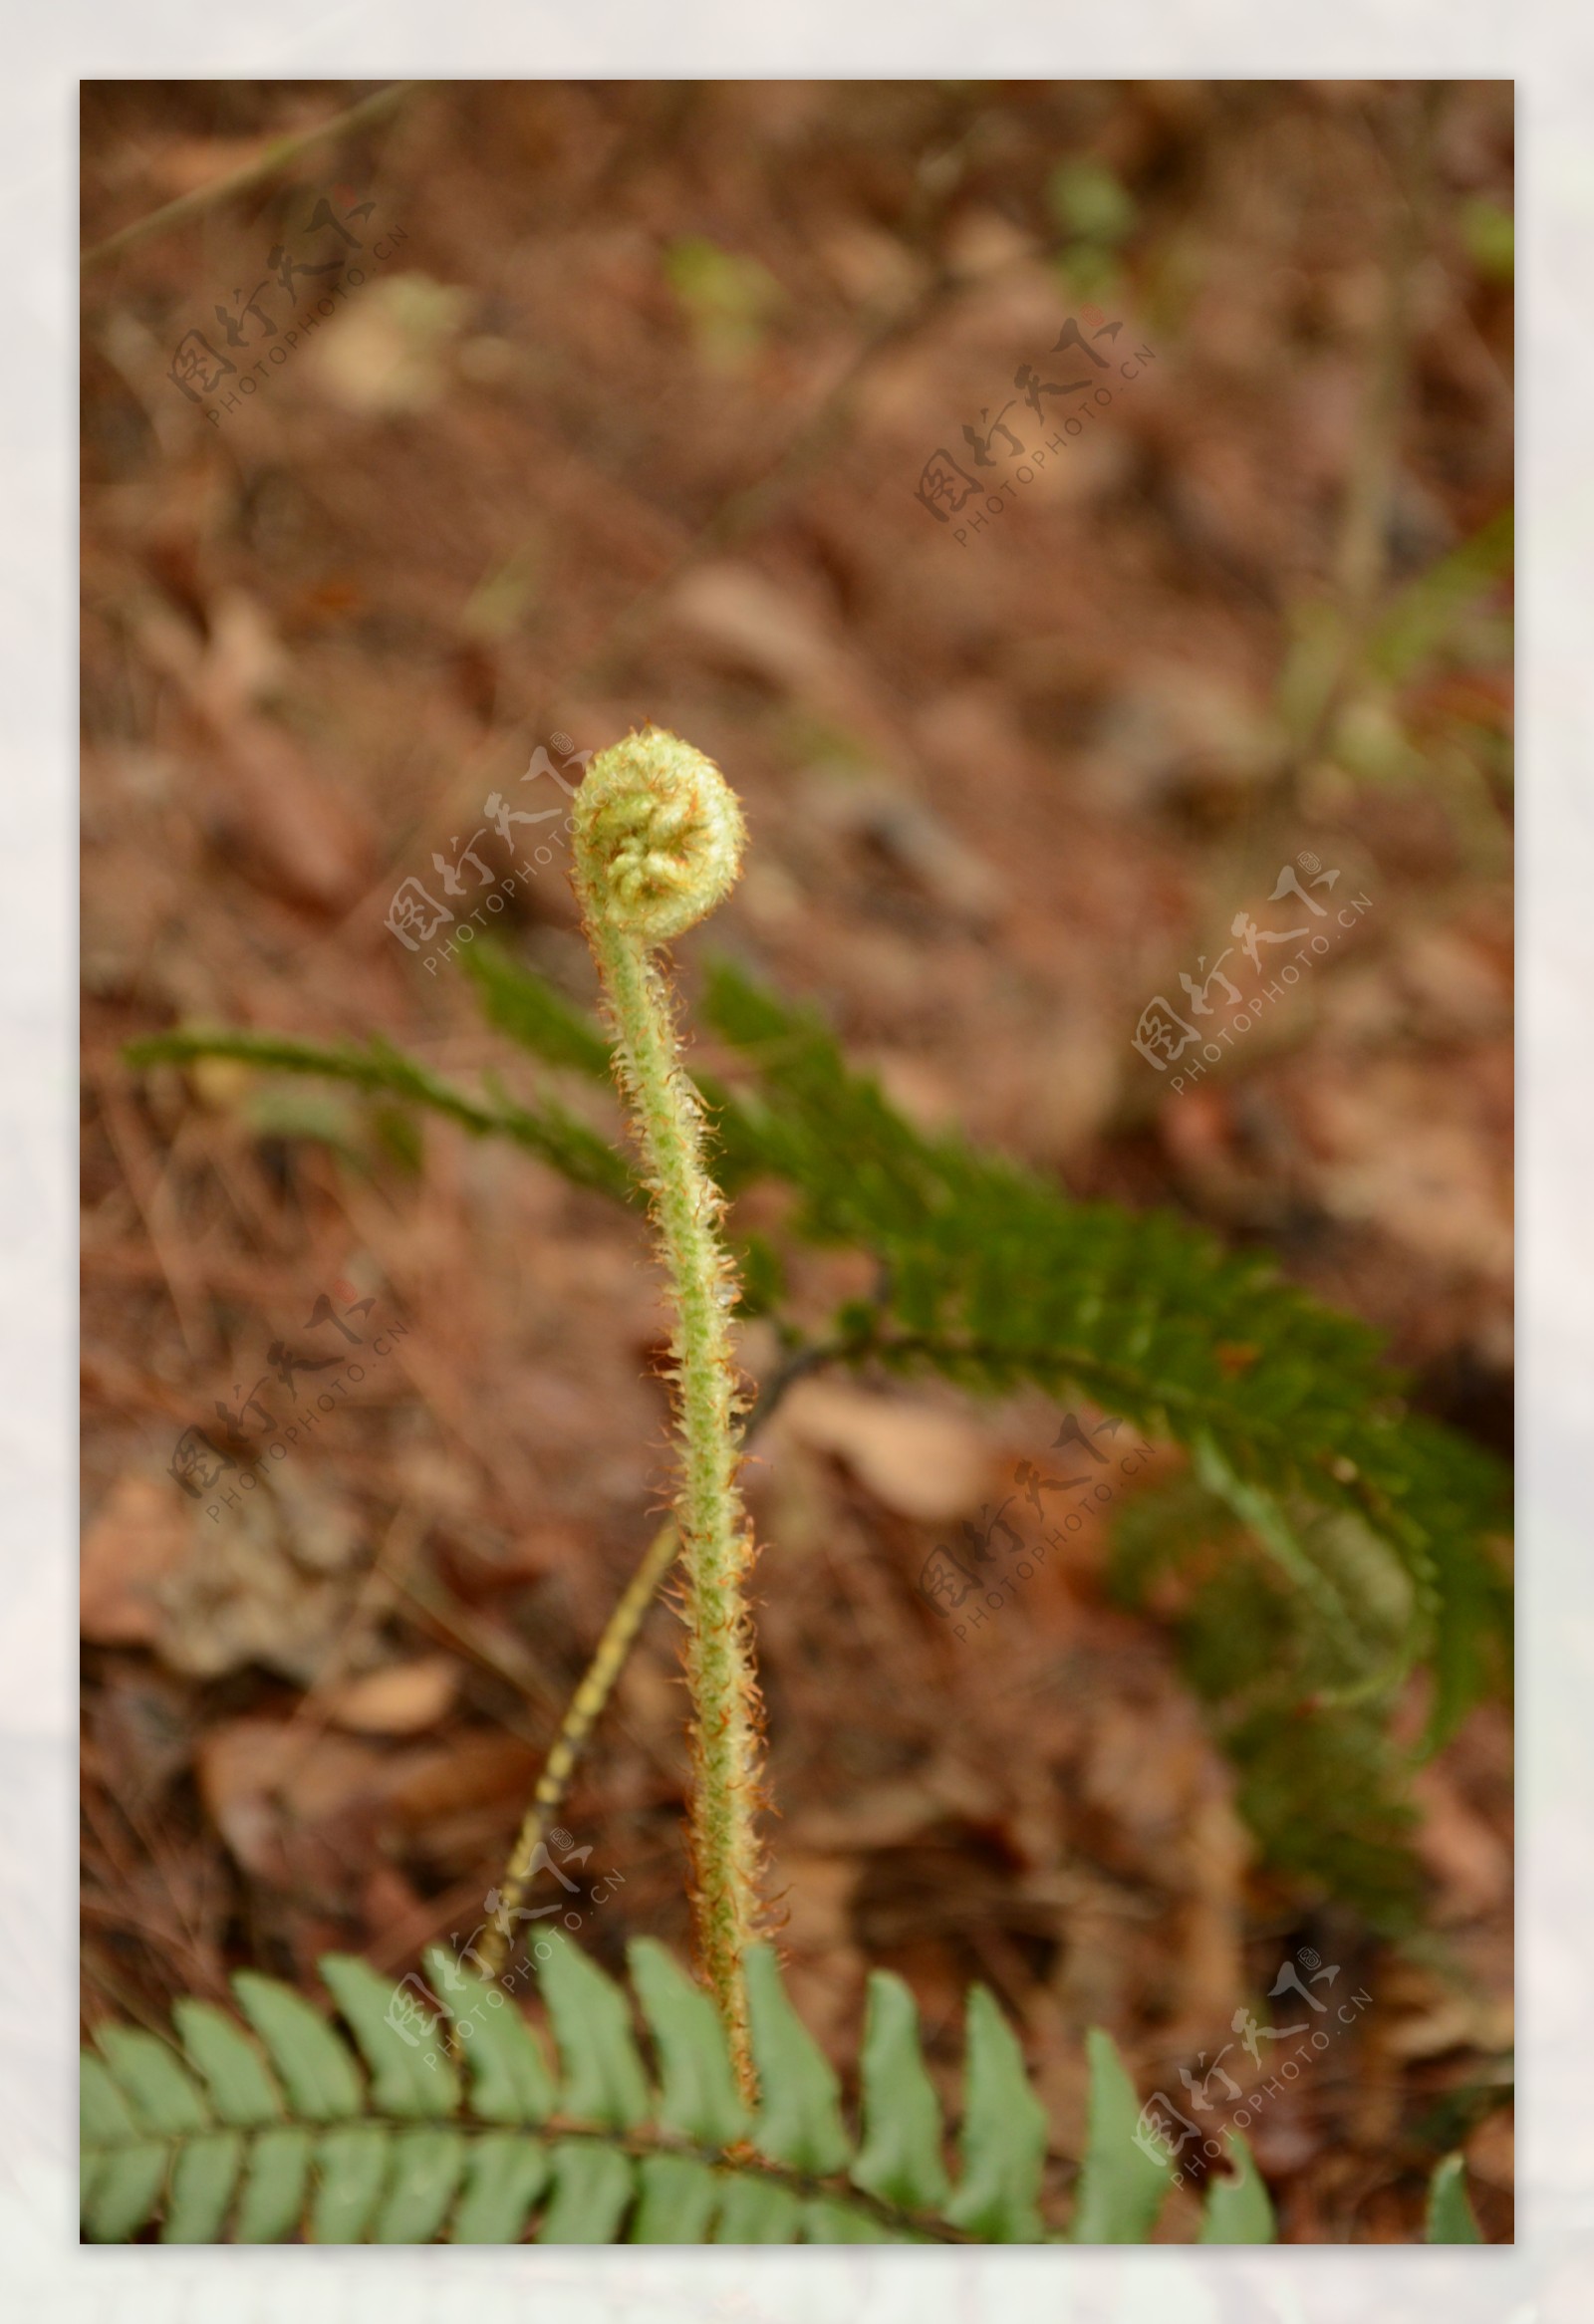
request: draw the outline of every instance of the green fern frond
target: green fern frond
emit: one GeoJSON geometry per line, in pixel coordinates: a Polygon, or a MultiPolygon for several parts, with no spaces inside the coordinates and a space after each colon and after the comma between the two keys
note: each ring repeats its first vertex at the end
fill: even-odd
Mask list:
{"type": "Polygon", "coordinates": [[[643,1194],[625,1158],[601,1136],[551,1099],[535,1110],[513,1102],[488,1079],[488,1101],[470,1096],[378,1036],[364,1046],[351,1042],[327,1045],[243,1029],[210,1029],[195,1025],[128,1042],[123,1053],[132,1065],[186,1064],[205,1059],[233,1060],[267,1071],[324,1077],[437,1112],[475,1135],[504,1135],[575,1182],[641,1208],[643,1194]]]}
{"type": "Polygon", "coordinates": [[[1406,1798],[1411,1758],[1390,1738],[1389,1719],[1406,1660],[1401,1645],[1409,1624],[1410,1583],[1395,1554],[1347,1513],[1294,1511],[1297,1556],[1308,1561],[1317,1587],[1297,1588],[1293,1560],[1280,1562],[1257,1534],[1245,1532],[1230,1506],[1191,1474],[1137,1495],[1118,1514],[1111,1537],[1109,1584],[1119,1602],[1140,1609],[1154,1602],[1172,1625],[1183,1673],[1205,1707],[1214,1733],[1239,1773],[1235,1802],[1272,1865],[1353,1905],[1374,1926],[1394,1935],[1410,1927],[1419,1909],[1422,1875],[1408,1844],[1415,1817],[1406,1798]],[[1333,1620],[1322,1619],[1323,1592],[1333,1592],[1333,1620]],[[1171,1608],[1165,1586],[1177,1583],[1177,1603],[1171,1608]]]}
{"type": "Polygon", "coordinates": [[[1139,2109],[1134,2087],[1108,2035],[1094,2028],[1086,2038],[1090,2071],[1086,2152],[1082,2166],[1071,2239],[1082,2244],[1140,2242],[1146,2239],[1161,2207],[1163,2167],[1153,2152],[1136,2142],[1139,2109]]]}
{"type": "Polygon", "coordinates": [[[613,1071],[613,1042],[594,1018],[571,1003],[548,981],[523,969],[504,947],[489,937],[460,956],[461,965],[474,986],[485,1019],[518,1045],[551,1066],[575,1070],[598,1082],[610,1083],[613,1071]]]}
{"type": "Polygon", "coordinates": [[[1397,595],[1380,618],[1366,645],[1368,674],[1394,684],[1414,674],[1450,642],[1460,620],[1489,589],[1510,575],[1514,556],[1514,510],[1508,507],[1485,522],[1477,532],[1447,553],[1397,595]]]}
{"type": "MultiPolygon", "coordinates": [[[[1037,1175],[952,1138],[927,1138],[896,1113],[873,1081],[850,1071],[826,1029],[721,964],[709,975],[703,1012],[752,1077],[736,1090],[700,1073],[717,1179],[731,1195],[761,1177],[783,1180],[799,1197],[789,1229],[800,1239],[864,1249],[878,1261],[883,1302],[836,1319],[835,1344],[845,1355],[935,1369],[978,1393],[1034,1382],[1056,1394],[1074,1393],[1191,1450],[1203,1515],[1241,1524],[1287,1588],[1269,1593],[1248,1569],[1239,1583],[1287,1645],[1272,1701],[1227,1702],[1218,1726],[1234,1756],[1256,1772],[1241,1794],[1267,1849],[1314,1856],[1299,1783],[1321,1767],[1334,1778],[1309,1787],[1314,1809],[1340,1802],[1309,1869],[1390,1920],[1408,1910],[1413,1889],[1382,1722],[1396,1685],[1420,1660],[1433,1678],[1428,1748],[1445,1739],[1472,1703],[1509,1678],[1509,1582],[1490,1537],[1508,1527],[1508,1480],[1499,1462],[1407,1408],[1404,1381],[1381,1361],[1374,1332],[1281,1282],[1266,1259],[1226,1253],[1213,1237],[1173,1217],[1072,1201],[1037,1175]],[[1290,1744],[1288,1782],[1264,1765],[1277,1738],[1290,1744]]],[[[540,1112],[468,1097],[384,1044],[327,1050],[261,1035],[182,1031],[132,1045],[134,1062],[221,1055],[292,1072],[326,1073],[448,1115],[475,1131],[507,1133],[581,1182],[635,1202],[630,1166],[594,1132],[546,1100],[540,1112]]],[[[596,1023],[497,945],[483,941],[462,957],[492,1023],[548,1066],[608,1081],[611,1045],[596,1023]]],[[[744,1249],[744,1312],[778,1312],[784,1286],[779,1252],[761,1236],[744,1249]]],[[[1202,1683],[1214,1706],[1235,1689],[1202,1683]]]]}
{"type": "Polygon", "coordinates": [[[1447,1734],[1501,1665],[1507,1585],[1486,1538],[1508,1522],[1507,1476],[1490,1456],[1406,1409],[1404,1380],[1380,1360],[1376,1333],[1282,1282],[1267,1259],[1227,1253],[1210,1234],[1163,1214],[1138,1215],[1106,1203],[1074,1203],[1028,1171],[949,1137],[926,1138],[893,1111],[873,1081],[850,1072],[827,1031],[720,964],[709,980],[704,1015],[756,1068],[758,1088],[726,1117],[720,1171],[729,1187],[763,1171],[780,1175],[803,1196],[798,1230],[815,1241],[864,1247],[885,1264],[891,1327],[875,1352],[905,1363],[925,1362],[976,1389],[997,1390],[1032,1381],[1055,1392],[1082,1391],[1105,1409],[1190,1448],[1246,1522],[1282,1548],[1291,1500],[1355,1516],[1399,1557],[1415,1592],[1412,1653],[1425,1652],[1437,1676],[1431,1739],[1447,1734]]]}
{"type": "Polygon", "coordinates": [[[1476,2244],[1484,2239],[1465,2191],[1464,2158],[1459,2152],[1446,2158],[1435,2171],[1430,2186],[1427,2210],[1425,2240],[1431,2244],[1476,2244]]]}
{"type": "MultiPolygon", "coordinates": [[[[922,2057],[914,1999],[897,1976],[871,1971],[855,2139],[834,2073],[789,2002],[767,1945],[748,1955],[752,2040],[763,2096],[756,2120],[741,2103],[715,2008],[660,1944],[640,1937],[630,1947],[631,1982],[655,2070],[651,2075],[627,1993],[555,1931],[539,1973],[555,2054],[509,1998],[439,1946],[428,1950],[423,2002],[350,1955],[327,1955],[320,1964],[342,2026],[279,1981],[245,1970],[232,1978],[242,2020],[195,1998],[174,2004],[175,2040],[109,2023],[81,2058],[81,2205],[86,2237],[116,2243],[153,2231],[163,2243],[450,2243],[1145,2242],[1155,2229],[1172,2180],[1110,2036],[1088,2033],[1087,2142],[1067,2237],[1043,2224],[1040,2205],[1049,2132],[1012,2032],[985,1988],[969,1991],[958,2176],[948,2174],[941,2110],[922,2057]]],[[[1244,2139],[1229,2131],[1231,2175],[1209,2174],[1198,2235],[1202,2243],[1267,2243],[1277,2236],[1272,2207],[1244,2139]]],[[[1433,2174],[1427,2241],[1482,2241],[1456,2154],[1433,2174]]]]}
{"type": "MultiPolygon", "coordinates": [[[[1242,1518],[1279,1547],[1290,1539],[1289,1500],[1350,1512],[1398,1554],[1416,1589],[1414,1638],[1436,1667],[1435,1738],[1444,1735],[1500,1671],[1508,1586],[1485,1536],[1508,1525],[1508,1481],[1498,1461],[1406,1408],[1405,1381],[1379,1359],[1377,1334],[1281,1282],[1267,1259],[1227,1253],[1210,1234],[1161,1213],[1135,1214],[1106,1203],[1074,1203],[1032,1173],[952,1138],[926,1138],[895,1112],[872,1080],[849,1071],[828,1031],[719,962],[708,977],[703,1014],[756,1071],[757,1090],[737,1093],[699,1074],[712,1126],[716,1177],[731,1194],[762,1175],[783,1178],[803,1199],[795,1231],[813,1241],[868,1249],[889,1271],[889,1330],[871,1353],[933,1366],[977,1389],[1002,1390],[1030,1380],[1055,1391],[1081,1390],[1106,1410],[1191,1448],[1242,1518]]],[[[385,1043],[330,1049],[260,1034],[184,1029],[128,1045],[133,1064],[223,1056],[285,1071],[328,1074],[443,1112],[472,1130],[510,1135],[582,1182],[634,1201],[636,1184],[622,1157],[552,1101],[537,1111],[471,1099],[385,1043]]],[[[480,943],[464,959],[492,1023],[548,1064],[607,1081],[612,1049],[598,1025],[493,943],[480,943]]]]}
{"type": "Polygon", "coordinates": [[[1272,2205],[1247,2144],[1240,2132],[1227,2131],[1234,2169],[1231,2177],[1210,2176],[1198,2241],[1210,2244],[1258,2244],[1276,2241],[1276,2223],[1272,2205]]]}
{"type": "MultiPolygon", "coordinates": [[[[872,1971],[855,2140],[834,2072],[792,2007],[767,1944],[748,1954],[751,2036],[762,2096],[755,2119],[741,2102],[714,2005],[659,1944],[641,1937],[630,1946],[631,1988],[651,2041],[651,2074],[627,1992],[556,1932],[538,1973],[556,2056],[511,2000],[438,1946],[428,1951],[423,2001],[351,1955],[327,1955],[320,1964],[342,2027],[284,1984],[246,1970],[232,1980],[245,2024],[195,1999],[174,2005],[175,2043],[128,2026],[103,2025],[81,2065],[84,2232],[94,2241],[124,2241],[153,2226],[163,2242],[1035,2241],[1049,2239],[1039,2206],[1047,2147],[1047,2117],[1030,2087],[1015,2036],[982,1986],[970,1989],[958,2176],[947,2173],[941,2112],[921,2054],[913,1996],[896,1976],[872,1971]]],[[[1080,2209],[1091,2239],[1138,2239],[1154,2223],[1171,2176],[1136,2144],[1137,2100],[1107,2035],[1091,2033],[1091,2133],[1080,2209]]]]}

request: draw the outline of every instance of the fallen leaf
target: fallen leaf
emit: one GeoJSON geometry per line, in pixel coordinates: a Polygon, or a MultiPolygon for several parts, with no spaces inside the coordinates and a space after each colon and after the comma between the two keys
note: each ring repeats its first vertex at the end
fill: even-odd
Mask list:
{"type": "Polygon", "coordinates": [[[841,646],[818,618],[791,590],[752,567],[735,561],[700,566],[677,583],[671,599],[671,613],[706,645],[769,681],[800,691],[838,680],[846,662],[841,646]]]}
{"type": "Polygon", "coordinates": [[[807,1447],[841,1457],[884,1504],[901,1515],[926,1523],[946,1520],[977,1505],[989,1468],[989,1446],[974,1426],[954,1414],[837,1384],[812,1380],[798,1383],[787,1396],[779,1418],[780,1425],[807,1447]]]}
{"type": "Polygon", "coordinates": [[[391,1666],[348,1680],[324,1698],[323,1709],[333,1724],[357,1732],[398,1734],[416,1733],[434,1725],[453,1704],[461,1670],[453,1658],[441,1655],[391,1666]]]}
{"type": "Polygon", "coordinates": [[[808,785],[806,795],[816,822],[838,836],[868,841],[899,870],[910,876],[932,904],[980,928],[989,925],[997,915],[1003,893],[1002,881],[990,863],[919,797],[901,783],[850,773],[844,776],[822,775],[808,785]]]}
{"type": "Polygon", "coordinates": [[[1435,1074],[1399,1059],[1385,1059],[1340,1081],[1320,1074],[1311,1087],[1309,1117],[1321,1160],[1312,1164],[1322,1202],[1334,1216],[1351,1221],[1368,1221],[1427,1258],[1508,1283],[1514,1254],[1508,1153],[1488,1133],[1475,1073],[1466,1081],[1441,1081],[1435,1074]]]}
{"type": "Polygon", "coordinates": [[[766,683],[800,700],[820,720],[848,738],[870,762],[891,768],[901,760],[901,738],[894,719],[886,714],[823,606],[812,596],[739,560],[720,560],[689,571],[672,590],[667,610],[672,623],[690,636],[699,649],[733,670],[752,672],[766,683]]]}
{"type": "Polygon", "coordinates": [[[529,1801],[531,1786],[542,1761],[539,1753],[510,1735],[476,1734],[453,1745],[432,1747],[409,1754],[392,1789],[393,1810],[401,1822],[414,1827],[452,1811],[507,1799],[529,1801]]]}
{"type": "Polygon", "coordinates": [[[82,1635],[97,1645],[152,1645],[164,1620],[156,1589],[186,1558],[192,1538],[192,1513],[173,1483],[161,1484],[147,1475],[129,1473],[118,1479],[84,1534],[81,1555],[80,1610],[82,1635]]]}
{"type": "Polygon", "coordinates": [[[217,590],[206,606],[208,640],[194,684],[195,697],[213,720],[222,723],[284,692],[293,663],[268,613],[256,599],[240,589],[217,590]]]}
{"type": "Polygon", "coordinates": [[[214,840],[261,883],[295,902],[330,912],[347,909],[363,893],[375,869],[374,828],[366,811],[335,792],[288,733],[261,716],[240,716],[225,725],[206,721],[213,748],[214,778],[207,792],[207,817],[214,840]]]}
{"type": "Polygon", "coordinates": [[[1438,1917],[1446,1924],[1477,1918],[1505,1900],[1509,1890],[1512,1861],[1505,1841],[1471,1808],[1445,1769],[1430,1763],[1414,1775],[1411,1792],[1424,1818],[1413,1837],[1416,1850],[1443,1890],[1438,1917]]]}
{"type": "Polygon", "coordinates": [[[397,1768],[389,1802],[395,1823],[412,1851],[434,1869],[460,1874],[490,1858],[500,1863],[528,1802],[542,1762],[542,1754],[511,1736],[478,1733],[440,1745],[416,1746],[404,1755],[402,1766],[397,1768]]]}
{"type": "Polygon", "coordinates": [[[375,1854],[375,1826],[392,1773],[391,1762],[373,1745],[315,1731],[294,1722],[248,1716],[216,1726],[203,1738],[195,1758],[200,1799],[232,1855],[247,1873],[273,1887],[333,1909],[351,1906],[375,1854]]]}
{"type": "Polygon", "coordinates": [[[1095,1705],[1079,1780],[1080,1798],[1110,1820],[1119,1843],[1132,1835],[1154,1852],[1189,1832],[1197,1801],[1207,1789],[1208,1750],[1196,1716],[1187,1699],[1169,1694],[1158,1704],[1159,1716],[1154,1727],[1143,1704],[1107,1697],[1095,1705]]]}
{"type": "Polygon", "coordinates": [[[1434,1039],[1478,1038],[1508,1031],[1512,1014],[1507,967],[1462,928],[1420,927],[1407,936],[1392,967],[1420,1015],[1424,1032],[1434,1039]]]}
{"type": "Polygon", "coordinates": [[[1148,807],[1178,790],[1210,787],[1219,791],[1239,791],[1265,777],[1276,763],[1279,748],[1273,726],[1250,685],[1190,659],[1142,664],[1105,707],[1094,736],[1089,778],[1091,791],[1123,812],[1130,807],[1148,807]]]}
{"type": "Polygon", "coordinates": [[[1397,2020],[1385,2033],[1382,2046],[1395,2058],[1410,2060],[1439,2056],[1453,2049],[1475,2049],[1491,2055],[1509,2048],[1512,2041],[1512,2011],[1510,1999],[1477,1992],[1440,1990],[1428,2006],[1397,2020]]]}
{"type": "Polygon", "coordinates": [[[88,1729],[98,1753],[103,1777],[110,1791],[132,1812],[148,1811],[192,1758],[195,1724],[191,1692],[142,1660],[111,1668],[97,1696],[85,1699],[88,1729]]]}
{"type": "Polygon", "coordinates": [[[159,1619],[153,1642],[166,1665],[193,1677],[213,1677],[254,1662],[303,1681],[313,1678],[351,1616],[358,1594],[359,1529],[343,1503],[280,1474],[212,1522],[206,1516],[187,1538],[186,1553],[161,1576],[154,1590],[159,1619]]]}
{"type": "Polygon", "coordinates": [[[784,1918],[781,1935],[785,1979],[799,2012],[824,2045],[843,2044],[867,1965],[855,1936],[852,1905],[861,1867],[857,1858],[805,1853],[783,1850],[780,1872],[784,1918]]]}
{"type": "Polygon", "coordinates": [[[312,362],[321,388],[345,408],[363,416],[426,410],[438,401],[448,387],[447,351],[465,324],[475,300],[469,291],[436,282],[414,271],[388,277],[366,291],[360,303],[339,317],[337,328],[325,333],[312,352],[312,362]]]}
{"type": "Polygon", "coordinates": [[[236,594],[206,608],[214,629],[207,637],[166,603],[153,603],[141,610],[136,633],[144,658],[178,685],[202,733],[203,805],[210,839],[259,884],[301,904],[329,912],[346,909],[363,894],[377,866],[375,821],[353,795],[335,789],[289,730],[256,708],[257,697],[274,689],[288,664],[265,616],[236,594]]]}
{"type": "MultiPolygon", "coordinates": [[[[996,1822],[1002,1809],[1001,1787],[981,1778],[951,1754],[927,1766],[921,1773],[855,1790],[848,1797],[807,1809],[793,1826],[793,1846],[817,1854],[871,1854],[912,1844],[928,1830],[957,1817],[972,1825],[996,1822]]],[[[782,1850],[782,1872],[784,1878],[790,1850],[782,1850]]]]}
{"type": "Polygon", "coordinates": [[[151,190],[167,198],[212,186],[215,182],[258,162],[270,148],[268,139],[256,134],[238,136],[191,134],[153,140],[139,156],[139,175],[151,190]]]}
{"type": "Polygon", "coordinates": [[[1468,2169],[1488,2185],[1510,2192],[1514,2186],[1514,2111],[1507,2105],[1488,2115],[1471,2134],[1466,2143],[1465,2152],[1468,2169]]]}

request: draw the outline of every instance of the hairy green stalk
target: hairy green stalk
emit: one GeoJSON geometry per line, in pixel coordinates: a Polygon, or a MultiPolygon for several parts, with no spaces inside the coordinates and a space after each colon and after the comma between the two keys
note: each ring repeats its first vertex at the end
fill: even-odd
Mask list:
{"type": "Polygon", "coordinates": [[[696,1950],[725,2021],[738,2079],[750,2097],[753,2081],[742,1962],[758,1932],[760,1707],[743,1586],[754,1546],[736,1483],[738,1390],[727,1327],[737,1283],[718,1231],[723,1199],[702,1163],[700,1104],[679,1063],[671,991],[653,951],[695,924],[725,897],[738,873],[746,832],[735,796],[710,760],[671,734],[649,726],[596,757],[574,804],[576,884],[617,1038],[617,1066],[641,1148],[675,1318],[671,1345],[679,1466],[675,1513],[682,1544],[692,1777],[689,1827],[696,1950]]]}

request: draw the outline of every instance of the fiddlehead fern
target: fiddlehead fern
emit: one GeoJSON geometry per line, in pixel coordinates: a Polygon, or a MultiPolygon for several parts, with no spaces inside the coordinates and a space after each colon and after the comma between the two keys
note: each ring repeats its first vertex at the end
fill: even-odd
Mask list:
{"type": "Polygon", "coordinates": [[[734,1425],[739,1400],[727,1323],[737,1284],[720,1236],[721,1194],[703,1166],[700,1104],[679,1063],[671,991],[654,948],[685,932],[722,901],[737,877],[746,834],[737,798],[711,760],[673,735],[648,726],[593,760],[574,803],[576,884],[617,1039],[617,1067],[642,1153],[675,1320],[671,1346],[679,1462],[676,1518],[682,1542],[693,1785],[690,1826],[696,1943],[701,1963],[724,2017],[739,2082],[750,2097],[753,2077],[741,1960],[757,1930],[760,1707],[743,1586],[754,1546],[737,1487],[734,1425]]]}

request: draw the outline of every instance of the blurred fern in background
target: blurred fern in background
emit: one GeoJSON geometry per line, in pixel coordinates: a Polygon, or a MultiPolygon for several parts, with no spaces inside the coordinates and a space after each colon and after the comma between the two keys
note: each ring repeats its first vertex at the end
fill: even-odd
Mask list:
{"type": "MultiPolygon", "coordinates": [[[[861,1249],[877,1262],[877,1297],[841,1307],[817,1339],[805,1339],[788,1316],[781,1245],[765,1234],[736,1238],[745,1313],[767,1315],[791,1357],[933,1371],[980,1395],[1033,1384],[1057,1396],[1077,1394],[1190,1454],[1189,1473],[1133,1502],[1117,1526],[1111,1584],[1125,1603],[1159,1606],[1172,1587],[1182,1664],[1239,1777],[1239,1801],[1267,1860],[1393,1931],[1411,1920],[1420,1891],[1390,1714],[1417,1670],[1428,1675],[1427,1749],[1439,1745],[1473,1704],[1508,1681],[1510,1588],[1497,1542],[1509,1523],[1508,1474],[1489,1453],[1410,1410],[1402,1379],[1381,1361],[1376,1333],[1282,1282],[1266,1259],[1226,1252],[1210,1234],[1169,1215],[1075,1200],[1019,1164],[910,1125],[870,1078],[851,1071],[826,1028],[721,961],[709,971],[699,1012],[739,1062],[734,1085],[701,1074],[715,1175],[729,1196],[774,1179],[796,1196],[783,1231],[793,1242],[861,1249]]],[[[220,1057],[349,1083],[387,1111],[439,1112],[476,1134],[505,1136],[579,1184],[634,1204],[639,1194],[628,1161],[580,1112],[574,1095],[512,1099],[494,1076],[468,1093],[383,1042],[332,1048],[250,1032],[187,1028],[133,1043],[128,1054],[142,1065],[220,1057]]],[[[484,940],[462,956],[487,1020],[563,1082],[609,1080],[609,1042],[597,1023],[502,947],[484,940]]]]}

